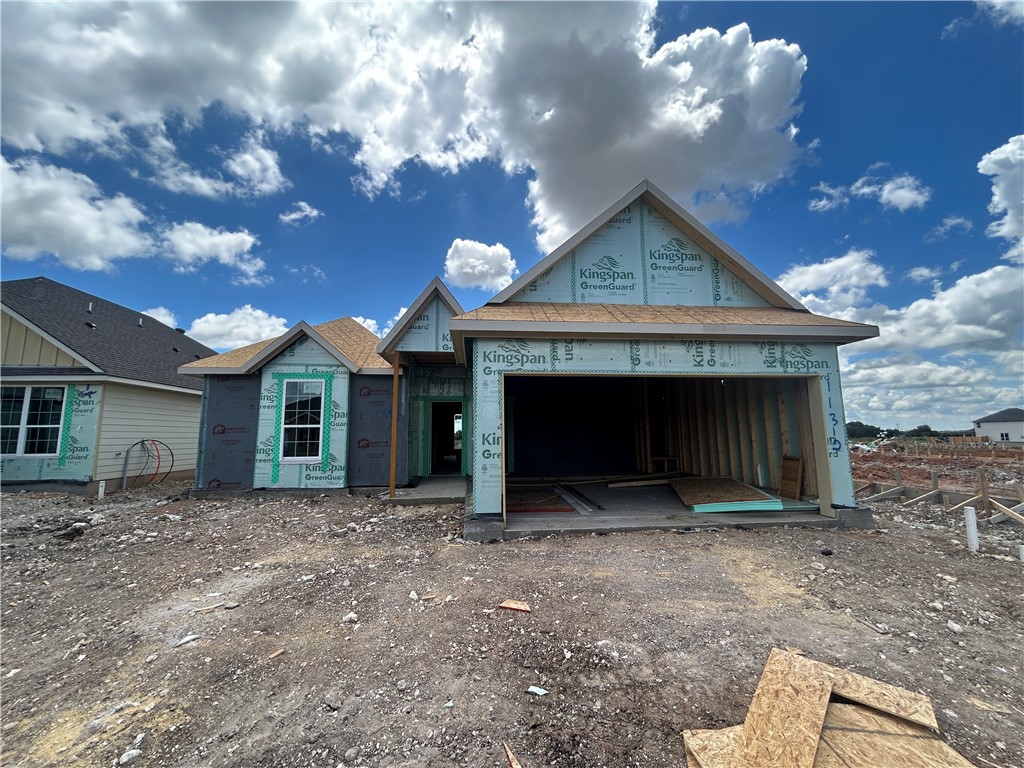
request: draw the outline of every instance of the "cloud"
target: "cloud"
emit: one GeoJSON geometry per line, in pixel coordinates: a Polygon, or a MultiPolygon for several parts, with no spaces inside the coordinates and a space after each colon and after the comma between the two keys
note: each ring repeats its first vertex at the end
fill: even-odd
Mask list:
{"type": "Polygon", "coordinates": [[[828,314],[838,315],[865,302],[868,288],[875,286],[884,287],[888,285],[885,269],[874,260],[875,253],[867,249],[851,249],[846,255],[818,263],[793,266],[776,280],[788,292],[795,296],[812,311],[828,314]]]}
{"type": "Polygon", "coordinates": [[[503,244],[488,245],[474,241],[456,238],[447,252],[445,263],[445,281],[454,286],[462,288],[478,288],[489,291],[498,292],[510,284],[518,272],[515,261],[511,257],[510,251],[503,244]]]}
{"type": "Polygon", "coordinates": [[[932,267],[919,266],[911,269],[906,273],[906,277],[915,283],[921,284],[931,282],[941,276],[943,270],[932,267]]]}
{"type": "Polygon", "coordinates": [[[844,187],[834,187],[829,185],[824,182],[821,182],[811,190],[821,193],[822,196],[811,200],[808,205],[809,210],[816,212],[823,212],[846,206],[849,202],[849,197],[847,191],[844,187]]]}
{"type": "Polygon", "coordinates": [[[722,32],[705,28],[655,46],[654,2],[570,4],[302,4],[143,3],[121,6],[90,4],[11,4],[3,9],[3,141],[21,151],[60,154],[86,148],[106,148],[152,164],[158,183],[177,191],[214,197],[240,193],[269,194],[286,184],[262,132],[301,136],[328,151],[344,151],[360,170],[354,183],[367,194],[400,193],[395,174],[411,163],[448,174],[483,159],[496,161],[509,173],[531,173],[528,198],[540,248],[548,251],[643,177],[649,177],[675,199],[720,212],[721,218],[741,217],[748,199],[788,175],[800,151],[796,140],[800,85],[808,63],[798,47],[783,40],[754,40],[746,24],[722,32]],[[168,136],[168,126],[199,126],[214,105],[245,121],[249,138],[225,165],[190,166],[181,160],[168,136]],[[160,150],[150,153],[140,135],[160,150]]]}
{"type": "Polygon", "coordinates": [[[850,192],[855,196],[876,198],[886,208],[894,208],[902,213],[913,208],[923,209],[931,197],[931,190],[916,178],[907,173],[887,179],[882,179],[866,175],[855,182],[850,188],[850,192]]]}
{"type": "Polygon", "coordinates": [[[2,230],[4,254],[14,259],[31,260],[51,255],[65,266],[79,270],[110,270],[118,259],[148,256],[152,248],[151,237],[141,228],[147,216],[137,204],[123,195],[105,197],[99,187],[85,175],[30,159],[17,160],[12,164],[0,156],[2,175],[2,230]]]}
{"type": "Polygon", "coordinates": [[[1012,138],[1004,145],[986,154],[978,164],[978,172],[992,177],[992,198],[988,207],[989,213],[995,216],[1003,215],[1001,219],[990,224],[985,231],[989,237],[1006,239],[1010,244],[1010,249],[1003,255],[1006,260],[1016,263],[1024,263],[1024,134],[1012,138]]]}
{"type": "Polygon", "coordinates": [[[149,309],[143,310],[143,314],[147,315],[172,328],[177,327],[178,320],[175,314],[170,310],[163,306],[160,306],[149,309]]]}
{"type": "Polygon", "coordinates": [[[323,215],[322,211],[314,208],[304,201],[297,201],[292,210],[278,215],[280,221],[285,224],[296,225],[313,222],[318,218],[323,215]]]}
{"type": "Polygon", "coordinates": [[[298,267],[290,265],[285,265],[284,269],[291,274],[301,276],[301,283],[306,284],[312,282],[323,283],[326,279],[326,274],[320,267],[315,264],[310,263],[298,267]]]}
{"type": "Polygon", "coordinates": [[[281,191],[290,185],[280,171],[278,154],[263,145],[265,138],[263,132],[257,130],[248,136],[243,147],[225,162],[226,169],[239,179],[244,190],[254,196],[264,196],[281,191]]]}
{"type": "Polygon", "coordinates": [[[260,241],[246,230],[230,232],[220,228],[211,228],[198,222],[188,222],[174,225],[162,233],[163,254],[176,263],[176,272],[193,273],[198,267],[210,261],[220,263],[237,271],[235,283],[253,285],[264,284],[272,279],[265,272],[265,261],[250,254],[251,249],[260,241]]]}
{"type": "Polygon", "coordinates": [[[924,242],[937,242],[946,239],[952,232],[957,231],[965,234],[972,230],[973,226],[971,221],[960,216],[950,215],[943,219],[941,223],[927,233],[924,237],[924,242]]]}
{"type": "Polygon", "coordinates": [[[976,0],[976,6],[984,12],[986,16],[999,25],[1013,25],[1024,26],[1024,4],[1017,0],[976,0]]]}
{"type": "Polygon", "coordinates": [[[194,320],[188,330],[187,335],[202,343],[219,351],[225,351],[279,336],[288,330],[285,319],[275,316],[247,304],[225,314],[209,313],[194,320]]]}
{"type": "Polygon", "coordinates": [[[408,307],[401,307],[395,315],[381,328],[378,322],[374,319],[357,316],[352,318],[379,337],[383,337],[387,335],[407,311],[408,307]]]}

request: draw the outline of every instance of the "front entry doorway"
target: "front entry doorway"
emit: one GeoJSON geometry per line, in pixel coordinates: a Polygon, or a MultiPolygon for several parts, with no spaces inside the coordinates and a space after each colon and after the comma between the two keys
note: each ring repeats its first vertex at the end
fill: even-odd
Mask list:
{"type": "Polygon", "coordinates": [[[462,463],[462,404],[458,402],[433,402],[431,406],[430,422],[431,426],[431,459],[430,474],[460,474],[462,463]]]}

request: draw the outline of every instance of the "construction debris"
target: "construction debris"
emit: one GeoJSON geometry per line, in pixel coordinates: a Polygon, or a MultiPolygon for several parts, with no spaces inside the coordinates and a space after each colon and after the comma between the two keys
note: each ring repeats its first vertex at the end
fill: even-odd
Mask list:
{"type": "Polygon", "coordinates": [[[939,738],[934,711],[928,697],[803,657],[795,650],[772,650],[742,725],[718,730],[683,731],[687,768],[756,768],[764,765],[779,768],[871,768],[882,765],[898,765],[904,768],[968,768],[970,764],[939,738]]]}
{"type": "Polygon", "coordinates": [[[532,611],[528,603],[519,600],[509,599],[501,603],[498,607],[504,609],[528,613],[531,613],[532,611]]]}
{"type": "Polygon", "coordinates": [[[502,743],[503,748],[510,767],[511,768],[522,768],[521,764],[516,757],[507,743],[503,742],[502,743]]]}

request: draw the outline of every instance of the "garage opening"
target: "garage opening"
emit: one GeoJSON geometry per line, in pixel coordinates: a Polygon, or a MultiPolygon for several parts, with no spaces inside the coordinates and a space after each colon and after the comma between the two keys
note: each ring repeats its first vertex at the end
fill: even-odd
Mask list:
{"type": "MultiPolygon", "coordinates": [[[[683,505],[671,482],[640,484],[646,479],[729,478],[777,497],[784,471],[799,466],[800,476],[795,487],[791,477],[786,508],[801,506],[801,500],[814,500],[819,484],[814,453],[808,379],[801,377],[505,375],[505,451],[506,502],[509,511],[585,512],[605,510],[613,498],[626,499],[627,493],[608,494],[608,486],[636,480],[633,496],[647,494],[643,507],[683,505]]],[[[818,509],[813,503],[802,502],[802,509],[818,509]]]]}

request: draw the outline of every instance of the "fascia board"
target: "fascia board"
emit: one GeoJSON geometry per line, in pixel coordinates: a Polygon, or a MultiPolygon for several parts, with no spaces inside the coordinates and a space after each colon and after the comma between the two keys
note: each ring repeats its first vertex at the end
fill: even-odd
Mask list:
{"type": "Polygon", "coordinates": [[[639,197],[649,186],[649,182],[644,180],[614,203],[599,214],[575,234],[504,289],[485,303],[490,304],[499,304],[503,303],[525,287],[547,269],[555,264],[565,255],[604,225],[613,215],[639,197]]]}
{"type": "Polygon", "coordinates": [[[408,327],[435,295],[439,296],[454,316],[464,314],[465,311],[450,291],[438,277],[434,277],[427,286],[415,300],[398,322],[379,343],[376,348],[377,353],[389,360],[394,348],[408,327]]]}
{"type": "Polygon", "coordinates": [[[393,368],[361,368],[353,373],[358,375],[370,375],[393,376],[393,368]]]}
{"type": "Polygon", "coordinates": [[[102,369],[85,358],[81,353],[77,352],[54,337],[8,306],[4,305],[1,310],[18,321],[66,354],[82,362],[84,366],[97,373],[103,373],[102,369]]]}
{"type": "Polygon", "coordinates": [[[843,327],[839,326],[776,326],[745,324],[662,324],[638,323],[534,322],[476,321],[452,321],[453,343],[457,332],[460,338],[473,337],[525,338],[556,337],[607,339],[663,338],[668,339],[710,339],[753,340],[777,338],[797,339],[809,341],[847,343],[877,337],[880,331],[874,326],[843,327]]]}
{"type": "Polygon", "coordinates": [[[222,372],[250,373],[260,368],[282,352],[302,334],[309,336],[330,354],[353,373],[357,371],[357,366],[345,355],[308,324],[304,321],[301,321],[288,331],[266,347],[244,364],[236,369],[222,369],[222,372]]]}

